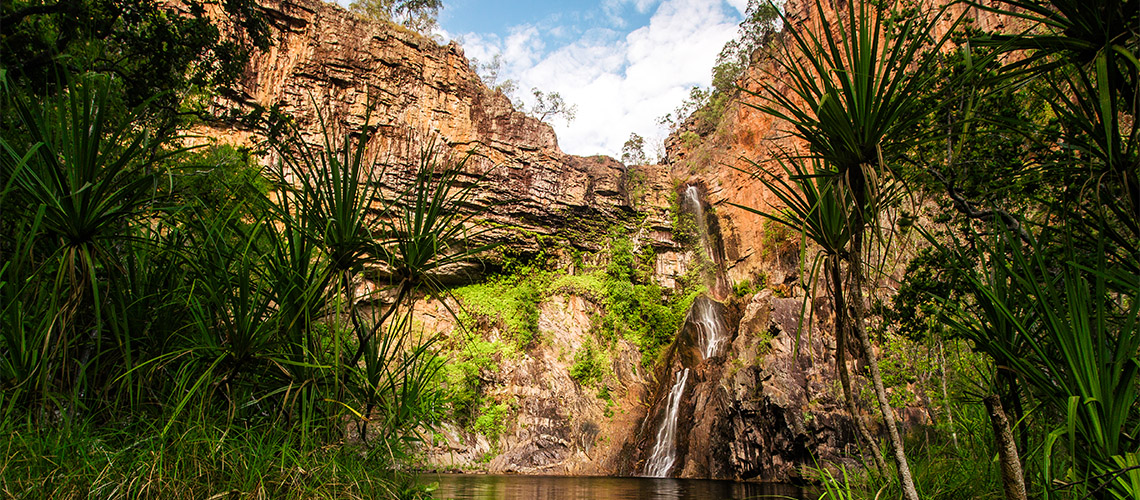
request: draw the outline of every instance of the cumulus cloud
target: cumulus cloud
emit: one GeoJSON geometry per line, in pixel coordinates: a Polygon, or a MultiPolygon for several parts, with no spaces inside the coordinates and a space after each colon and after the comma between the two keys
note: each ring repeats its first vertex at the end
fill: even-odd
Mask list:
{"type": "Polygon", "coordinates": [[[628,24],[623,15],[624,11],[627,7],[631,7],[637,12],[641,14],[647,13],[652,7],[658,3],[658,0],[603,0],[601,6],[603,12],[613,26],[625,28],[628,24]]]}
{"type": "Polygon", "coordinates": [[[748,1],[700,0],[631,0],[606,0],[603,5],[630,6],[645,13],[656,6],[648,24],[627,33],[617,30],[615,26],[585,29],[575,41],[548,50],[541,34],[550,28],[534,26],[518,26],[506,37],[466,34],[461,41],[468,56],[488,61],[497,53],[503,54],[505,76],[518,82],[522,100],[531,105],[529,88],[535,87],[546,92],[559,92],[566,101],[578,107],[576,119],[568,124],[555,118],[554,123],[563,151],[581,155],[604,154],[619,156],[621,147],[632,131],[652,142],[662,140],[664,132],[656,122],[657,118],[673,111],[684,100],[693,85],[709,85],[711,68],[722,46],[735,35],[742,8],[735,4],[748,1]]]}

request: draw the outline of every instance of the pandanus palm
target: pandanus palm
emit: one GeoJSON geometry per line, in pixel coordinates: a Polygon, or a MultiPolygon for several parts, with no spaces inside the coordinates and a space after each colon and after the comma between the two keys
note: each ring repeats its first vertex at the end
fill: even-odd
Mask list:
{"type": "MultiPolygon", "coordinates": [[[[353,278],[376,253],[375,248],[382,229],[372,208],[374,203],[382,202],[377,181],[381,172],[377,172],[379,163],[369,158],[369,142],[376,136],[370,124],[371,106],[365,116],[362,130],[354,136],[338,134],[313,100],[321,132],[321,144],[316,147],[306,142],[300,130],[292,127],[286,140],[274,144],[283,160],[273,172],[283,192],[277,203],[279,217],[291,222],[283,229],[293,242],[289,248],[304,248],[320,254],[327,266],[316,271],[315,281],[321,284],[313,295],[322,302],[330,292],[335,298],[334,324],[332,330],[333,359],[338,381],[344,380],[341,370],[345,357],[341,351],[345,299],[351,300],[353,278]]],[[[358,346],[366,344],[362,328],[356,328],[358,346]]],[[[355,316],[355,306],[350,302],[347,317],[355,316]]],[[[308,255],[303,260],[311,260],[315,255],[308,255]]]]}
{"type": "MultiPolygon", "coordinates": [[[[1082,263],[1074,245],[1067,245],[1062,263],[1053,259],[1055,254],[1029,233],[1027,246],[1017,234],[999,225],[991,235],[976,235],[974,250],[962,245],[948,246],[927,237],[943,250],[986,261],[985,272],[967,278],[972,303],[944,302],[946,325],[974,343],[978,351],[988,354],[1002,371],[1015,378],[1043,403],[1043,408],[1064,420],[1047,437],[1042,472],[1048,487],[1042,491],[1047,499],[1053,488],[1067,483],[1053,480],[1054,466],[1068,460],[1068,476],[1085,498],[1135,498],[1140,489],[1140,442],[1135,438],[1140,419],[1137,379],[1140,368],[1140,278],[1126,269],[1110,265],[1111,255],[1102,251],[1082,263]],[[1066,447],[1068,453],[1053,455],[1056,446],[1066,447]]],[[[1109,241],[1102,236],[1098,244],[1103,248],[1109,241]]]]}
{"type": "Polygon", "coordinates": [[[863,423],[853,396],[846,362],[848,325],[845,314],[839,313],[846,310],[846,300],[841,272],[841,263],[852,237],[852,227],[850,223],[850,190],[846,189],[815,160],[813,172],[808,172],[803,166],[804,160],[779,160],[785,176],[767,174],[759,163],[750,162],[752,175],[774,193],[783,205],[783,209],[771,212],[734,204],[738,207],[766,218],[773,223],[782,224],[801,234],[820,248],[819,258],[823,260],[825,281],[831,289],[835,314],[834,327],[837,348],[836,367],[847,407],[855,425],[858,436],[871,449],[869,454],[880,473],[886,472],[886,465],[876,442],[863,423]]]}
{"type": "Polygon", "coordinates": [[[1063,149],[1069,153],[1064,159],[1044,166],[1057,172],[1077,190],[1077,202],[1057,207],[1062,217],[1078,222],[1086,220],[1091,224],[1075,224],[1081,242],[1089,252],[1095,252],[1101,233],[1106,237],[1113,265],[1124,266],[1135,273],[1140,271],[1140,174],[1140,125],[1135,118],[1140,112],[1140,0],[1002,0],[995,3],[976,3],[976,7],[1019,19],[1031,27],[1017,34],[977,36],[970,41],[975,45],[991,47],[999,54],[1014,54],[996,77],[998,88],[1021,85],[1030,78],[1041,81],[1052,111],[1063,127],[1063,149]]]}
{"type": "MultiPolygon", "coordinates": [[[[316,253],[299,259],[325,262],[325,267],[301,283],[325,283],[298,297],[296,321],[310,321],[319,314],[334,314],[333,341],[339,400],[344,388],[359,398],[364,410],[352,410],[359,417],[370,417],[376,409],[384,421],[380,427],[393,432],[415,426],[421,417],[422,401],[433,397],[432,378],[440,366],[431,353],[432,340],[412,338],[410,315],[418,293],[442,290],[434,276],[444,267],[471,259],[489,247],[467,244],[479,231],[470,231],[480,211],[469,202],[480,179],[467,177],[465,158],[455,162],[431,139],[418,146],[412,137],[405,142],[404,156],[378,157],[372,147],[385,139],[377,136],[366,115],[364,128],[354,136],[340,137],[318,112],[323,141],[320,148],[307,144],[298,130],[293,128],[290,141],[277,145],[283,161],[275,173],[283,191],[278,201],[277,217],[286,222],[272,240],[289,242],[284,248],[307,248],[316,253]],[[355,276],[375,264],[386,272],[392,298],[388,306],[377,308],[360,307],[352,289],[355,276]],[[355,333],[355,346],[342,354],[341,328],[355,333]],[[336,311],[309,310],[307,296],[319,306],[334,297],[336,311]],[[401,171],[384,180],[388,168],[401,171]],[[345,312],[343,300],[350,300],[345,312]]],[[[298,284],[297,292],[308,290],[298,284]]],[[[297,269],[297,262],[285,269],[297,269]]]]}
{"type": "MultiPolygon", "coordinates": [[[[831,175],[837,191],[847,192],[843,198],[851,238],[846,253],[852,278],[853,331],[857,334],[866,356],[898,471],[904,497],[913,500],[918,498],[872,347],[863,324],[862,270],[864,241],[868,224],[877,223],[881,206],[887,201],[886,180],[890,175],[889,163],[914,143],[913,128],[929,111],[920,103],[920,95],[930,85],[939,50],[954,29],[941,38],[933,37],[934,21],[942,16],[941,11],[932,16],[912,15],[894,24],[888,35],[887,10],[866,1],[854,1],[838,9],[835,15],[828,13],[822,0],[815,1],[815,16],[819,23],[819,30],[788,29],[791,38],[777,58],[779,71],[761,91],[752,94],[760,99],[753,107],[790,123],[793,135],[809,144],[810,156],[822,161],[826,168],[816,175],[831,175]],[[789,82],[791,93],[773,82],[789,82]]],[[[837,318],[847,311],[836,310],[837,318]]],[[[785,17],[785,24],[796,25],[785,17]]],[[[830,271],[838,273],[837,264],[830,271]]]]}
{"type": "MultiPolygon", "coordinates": [[[[94,362],[79,363],[77,353],[102,353],[132,345],[127,338],[104,339],[108,318],[104,307],[109,290],[106,280],[116,278],[121,266],[119,253],[124,242],[137,239],[133,229],[153,205],[158,178],[156,165],[182,150],[168,147],[135,124],[136,114],[116,108],[114,96],[119,82],[110,77],[94,75],[75,77],[64,75],[67,92],[37,101],[22,95],[0,74],[5,109],[12,111],[11,120],[23,130],[6,130],[0,140],[0,187],[5,191],[4,218],[21,227],[19,232],[4,237],[29,238],[12,246],[26,251],[27,260],[13,261],[30,266],[22,270],[30,276],[53,274],[54,280],[34,301],[54,316],[40,347],[43,361],[56,370],[56,383],[95,401],[106,384],[99,380],[108,371],[98,363],[111,358],[97,355],[94,362]]],[[[120,358],[108,363],[130,362],[131,354],[119,351],[120,358]]],[[[37,281],[26,278],[20,286],[37,281]]]]}
{"type": "Polygon", "coordinates": [[[1136,0],[1006,0],[978,7],[1019,19],[1030,26],[1018,34],[974,37],[971,43],[993,47],[998,54],[1014,53],[992,83],[1001,89],[1037,79],[1062,129],[1059,152],[1041,166],[1069,182],[1068,195],[1050,203],[1058,229],[1043,227],[1038,235],[1056,239],[1044,245],[1027,232],[1022,241],[1009,242],[1001,226],[993,243],[982,246],[980,255],[989,261],[990,273],[971,279],[975,304],[971,312],[948,306],[955,331],[975,340],[977,347],[1003,366],[1043,402],[1065,417],[1065,425],[1047,439],[1045,477],[1049,480],[1052,447],[1060,436],[1066,435],[1076,487],[1086,486],[1088,497],[1135,498],[1140,487],[1136,433],[1137,321],[1136,300],[1140,255],[1140,125],[1135,120],[1140,111],[1140,3],[1136,0]],[[1064,263],[1054,262],[1048,250],[1050,244],[1065,247],[1064,263]]]}

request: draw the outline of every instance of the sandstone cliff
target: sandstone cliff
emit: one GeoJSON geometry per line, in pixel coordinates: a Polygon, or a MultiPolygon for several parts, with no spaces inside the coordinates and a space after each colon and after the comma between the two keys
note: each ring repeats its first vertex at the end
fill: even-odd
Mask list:
{"type": "MultiPolygon", "coordinates": [[[[307,143],[320,144],[321,116],[337,131],[358,131],[367,117],[378,130],[370,149],[382,165],[396,167],[410,163],[422,145],[435,140],[454,161],[465,159],[470,180],[482,180],[477,202],[491,224],[504,228],[493,230],[488,237],[523,252],[537,250],[536,236],[551,236],[568,245],[592,246],[592,242],[575,236],[633,218],[637,203],[651,219],[647,225],[668,233],[663,211],[648,210],[656,200],[632,200],[627,185],[629,170],[608,156],[578,157],[561,153],[551,126],[516,110],[505,96],[486,87],[470,67],[460,47],[454,43],[442,46],[428,38],[395,25],[363,19],[334,4],[315,0],[268,0],[261,3],[273,32],[273,45],[268,51],[254,55],[236,92],[216,99],[212,106],[221,114],[240,117],[256,110],[276,109],[292,117],[307,143]]],[[[261,140],[256,129],[244,127],[242,119],[201,127],[194,132],[228,142],[251,145],[261,140]]],[[[639,176],[649,186],[643,192],[658,193],[667,180],[660,169],[648,169],[639,176]]],[[[396,169],[390,173],[396,177],[407,174],[396,169]]],[[[396,185],[400,180],[382,180],[396,185]]]]}
{"type": "MultiPolygon", "coordinates": [[[[771,212],[782,208],[779,199],[751,175],[759,168],[781,171],[773,159],[787,153],[804,154],[804,144],[792,136],[789,124],[748,105],[761,103],[754,94],[769,85],[784,96],[793,94],[774,57],[781,52],[801,57],[786,33],[756,53],[739,84],[746,90],[733,96],[715,123],[699,124],[693,116],[666,141],[666,163],[676,183],[701,186],[717,220],[723,251],[725,273],[730,283],[763,284],[765,289],[737,303],[729,302],[736,327],[728,358],[705,367],[688,416],[694,424],[681,440],[690,455],[681,474],[688,477],[795,478],[801,466],[816,463],[853,463],[859,456],[850,420],[843,409],[834,367],[837,348],[832,332],[833,312],[825,294],[806,310],[813,310],[817,323],[801,329],[797,326],[808,269],[800,268],[801,255],[812,256],[813,248],[802,249],[800,236],[734,204],[771,212]]],[[[868,299],[889,297],[901,281],[903,268],[916,249],[913,233],[909,239],[895,232],[898,241],[885,262],[895,263],[885,276],[875,276],[868,299]]],[[[788,21],[784,29],[810,32],[822,30],[814,0],[788,0],[784,6],[788,21]]],[[[944,35],[952,19],[965,14],[973,26],[983,30],[1001,30],[1001,18],[957,3],[946,11],[933,35],[944,35]]],[[[931,421],[923,408],[895,408],[904,427],[921,426],[931,421]]],[[[849,346],[849,370],[856,375],[866,370],[855,346],[849,346]]],[[[947,2],[916,2],[920,8],[936,10],[947,2]]],[[[835,16],[832,4],[825,2],[824,15],[835,16]]],[[[922,200],[910,208],[923,217],[922,200]]],[[[684,350],[681,333],[675,349],[684,350]]],[[[882,231],[896,231],[888,224],[882,231]]]]}
{"type": "MultiPolygon", "coordinates": [[[[741,166],[739,156],[762,156],[781,142],[779,125],[739,103],[730,104],[727,118],[695,148],[671,144],[668,165],[630,169],[607,157],[582,158],[561,153],[551,127],[511,108],[508,99],[484,87],[455,43],[444,46],[396,26],[363,20],[334,5],[314,0],[267,0],[262,4],[274,30],[274,47],[254,57],[236,94],[220,96],[213,106],[237,116],[274,107],[292,116],[307,141],[319,143],[319,114],[343,131],[361,127],[366,115],[379,132],[372,147],[382,164],[397,167],[413,159],[418,145],[435,140],[454,158],[467,158],[469,180],[482,179],[476,201],[492,231],[485,236],[515,255],[551,252],[572,274],[572,254],[602,254],[607,227],[619,226],[632,235],[635,251],[651,246],[653,279],[669,290],[698,265],[703,250],[675,242],[670,212],[677,213],[680,192],[694,186],[711,211],[698,222],[709,228],[722,274],[710,287],[727,330],[726,348],[708,360],[692,354],[700,335],[691,319],[678,333],[656,367],[642,368],[637,348],[624,339],[615,340],[608,357],[607,397],[568,376],[577,351],[597,338],[594,322],[605,312],[581,294],[555,293],[538,297],[538,341],[517,353],[496,353],[494,370],[480,370],[481,396],[507,407],[499,433],[492,435],[446,422],[422,452],[427,466],[525,473],[642,474],[673,374],[681,365],[694,369],[693,383],[680,398],[685,427],[677,438],[677,461],[672,476],[785,481],[799,477],[799,467],[821,461],[842,461],[853,455],[851,433],[830,385],[835,345],[827,334],[830,313],[825,304],[814,305],[816,320],[798,341],[800,301],[789,286],[797,280],[798,249],[792,241],[770,238],[761,219],[727,205],[729,201],[763,208],[773,197],[731,166],[741,166]],[[770,285],[757,293],[730,297],[731,285],[745,280],[770,285]]],[[[466,334],[439,302],[425,301],[417,313],[417,322],[458,352],[466,334]]],[[[261,138],[237,120],[202,128],[197,132],[224,141],[255,145],[261,138]]],[[[485,270],[474,265],[453,276],[452,283],[476,281],[485,270]]],[[[501,340],[505,333],[491,324],[475,333],[487,340],[501,340]]],[[[394,167],[381,182],[397,184],[406,172],[394,167]]],[[[749,76],[759,78],[771,64],[760,60],[749,76]]]]}

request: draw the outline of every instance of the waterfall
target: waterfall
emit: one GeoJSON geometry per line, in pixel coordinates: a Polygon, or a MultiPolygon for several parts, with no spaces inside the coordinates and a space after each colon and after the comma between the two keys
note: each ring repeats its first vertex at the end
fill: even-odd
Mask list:
{"type": "Polygon", "coordinates": [[[656,443],[649,458],[645,464],[644,475],[648,477],[666,477],[676,460],[676,440],[677,422],[680,404],[690,370],[688,367],[676,373],[677,382],[672,386],[666,402],[666,415],[656,435],[656,443]]]}
{"type": "Polygon", "coordinates": [[[689,310],[682,332],[689,332],[693,347],[698,348],[703,358],[686,355],[672,357],[670,362],[679,367],[675,373],[675,380],[666,398],[658,401],[650,415],[665,414],[656,433],[654,444],[644,466],[643,474],[648,477],[667,477],[678,461],[678,421],[681,403],[691,369],[696,368],[701,371],[696,374],[698,387],[707,372],[707,365],[700,362],[719,356],[731,340],[730,335],[722,310],[716,300],[722,297],[729,288],[722,267],[723,259],[717,252],[700,196],[700,189],[693,184],[683,189],[682,204],[694,217],[700,246],[693,263],[700,266],[704,280],[708,288],[708,293],[697,298],[689,310]]]}
{"type": "Polygon", "coordinates": [[[699,251],[696,260],[704,267],[702,275],[708,288],[710,297],[714,297],[722,301],[730,287],[721,269],[722,257],[717,251],[710,234],[709,224],[700,197],[700,189],[694,185],[689,185],[684,191],[684,205],[690,205],[699,239],[699,251]]]}
{"type": "Polygon", "coordinates": [[[702,296],[695,301],[690,311],[689,321],[695,326],[704,347],[703,352],[705,360],[718,354],[727,337],[727,329],[720,314],[715,308],[712,300],[702,296]]]}
{"type": "Polygon", "coordinates": [[[694,185],[689,185],[685,191],[685,196],[686,200],[692,207],[701,247],[704,252],[704,258],[711,262],[715,262],[715,255],[710,244],[707,221],[703,209],[703,204],[700,199],[700,193],[698,188],[694,185]]]}

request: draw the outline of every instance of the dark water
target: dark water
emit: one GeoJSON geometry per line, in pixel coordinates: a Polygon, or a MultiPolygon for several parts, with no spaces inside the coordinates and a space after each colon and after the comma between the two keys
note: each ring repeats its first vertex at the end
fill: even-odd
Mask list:
{"type": "Polygon", "coordinates": [[[700,480],[610,477],[575,477],[466,474],[424,474],[419,480],[424,483],[438,482],[438,488],[433,494],[435,499],[470,500],[720,500],[755,499],[808,499],[803,491],[792,486],[700,480]]]}

